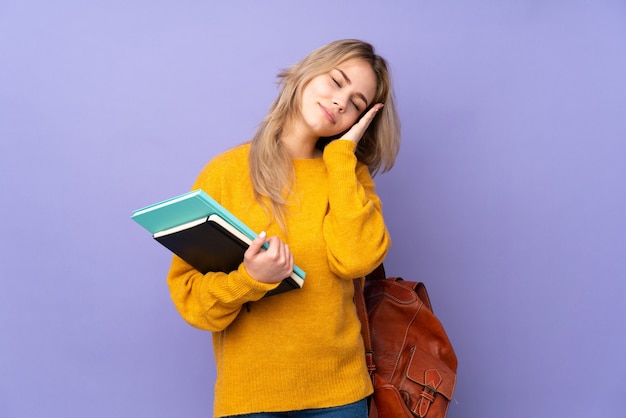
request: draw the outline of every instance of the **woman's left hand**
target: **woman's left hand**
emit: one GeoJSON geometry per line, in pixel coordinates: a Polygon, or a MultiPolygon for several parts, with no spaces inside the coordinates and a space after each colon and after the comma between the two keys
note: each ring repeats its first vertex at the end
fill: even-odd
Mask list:
{"type": "Polygon", "coordinates": [[[368,112],[362,116],[360,120],[352,126],[348,132],[341,137],[343,139],[352,141],[358,143],[379,110],[383,107],[383,103],[376,103],[368,112]]]}

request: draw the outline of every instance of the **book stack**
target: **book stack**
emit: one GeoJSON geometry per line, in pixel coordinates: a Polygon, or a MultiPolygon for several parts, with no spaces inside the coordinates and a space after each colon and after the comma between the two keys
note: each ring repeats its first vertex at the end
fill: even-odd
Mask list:
{"type": "MultiPolygon", "coordinates": [[[[131,216],[132,219],[151,233],[154,239],[202,273],[213,272],[229,272],[237,270],[243,259],[245,252],[257,234],[206,193],[199,189],[134,211],[131,216]]],[[[304,282],[305,272],[295,265],[292,274],[281,282],[278,287],[267,293],[265,297],[301,288],[304,282]]]]}

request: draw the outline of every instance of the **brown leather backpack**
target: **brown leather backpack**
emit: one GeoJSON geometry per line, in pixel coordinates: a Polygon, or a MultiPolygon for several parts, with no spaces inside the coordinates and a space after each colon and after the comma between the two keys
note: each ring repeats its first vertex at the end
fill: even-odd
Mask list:
{"type": "Polygon", "coordinates": [[[457,359],[452,346],[442,325],[433,312],[424,283],[404,281],[400,278],[386,278],[383,265],[366,277],[362,291],[362,279],[355,279],[355,301],[362,325],[362,333],[366,349],[366,357],[375,392],[370,407],[370,418],[445,418],[453,394],[456,380],[457,359]]]}

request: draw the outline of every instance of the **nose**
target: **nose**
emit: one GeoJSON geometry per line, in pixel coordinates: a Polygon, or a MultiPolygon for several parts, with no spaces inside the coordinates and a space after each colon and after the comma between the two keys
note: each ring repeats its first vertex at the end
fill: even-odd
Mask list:
{"type": "Polygon", "coordinates": [[[338,98],[334,98],[336,99],[333,99],[333,103],[338,109],[339,113],[343,113],[343,112],[345,109],[345,104],[343,100],[338,98]]]}

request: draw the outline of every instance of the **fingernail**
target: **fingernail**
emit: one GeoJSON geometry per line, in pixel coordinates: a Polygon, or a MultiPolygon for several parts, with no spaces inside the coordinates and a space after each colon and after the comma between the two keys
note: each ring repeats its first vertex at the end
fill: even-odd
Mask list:
{"type": "Polygon", "coordinates": [[[259,234],[259,237],[264,239],[266,237],[266,233],[267,232],[263,231],[259,234]]]}

